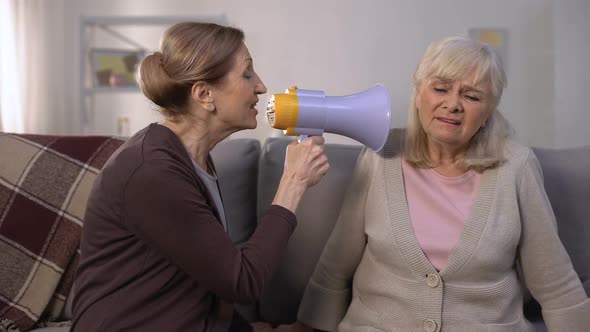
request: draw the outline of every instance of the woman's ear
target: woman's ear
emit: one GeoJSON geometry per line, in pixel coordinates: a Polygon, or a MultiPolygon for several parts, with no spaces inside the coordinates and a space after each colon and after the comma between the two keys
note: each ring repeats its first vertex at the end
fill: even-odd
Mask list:
{"type": "Polygon", "coordinates": [[[194,83],[191,89],[191,97],[194,102],[198,104],[203,108],[208,111],[214,111],[215,109],[211,88],[211,85],[207,83],[202,81],[197,81],[199,82],[194,83]]]}

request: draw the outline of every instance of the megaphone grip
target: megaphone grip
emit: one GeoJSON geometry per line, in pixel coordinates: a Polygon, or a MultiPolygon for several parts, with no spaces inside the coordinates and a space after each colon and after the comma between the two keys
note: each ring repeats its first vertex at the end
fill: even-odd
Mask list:
{"type": "Polygon", "coordinates": [[[310,136],[307,135],[300,135],[298,138],[298,143],[301,143],[310,136]]]}

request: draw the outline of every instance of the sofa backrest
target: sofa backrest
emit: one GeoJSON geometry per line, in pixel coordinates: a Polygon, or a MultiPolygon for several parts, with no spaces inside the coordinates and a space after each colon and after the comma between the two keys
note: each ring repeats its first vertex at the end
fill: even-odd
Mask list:
{"type": "Polygon", "coordinates": [[[229,235],[233,242],[239,244],[247,240],[255,230],[257,223],[256,205],[258,174],[258,164],[260,156],[261,146],[259,140],[242,138],[223,141],[212,150],[211,154],[216,167],[221,195],[223,200],[229,235]]]}
{"type": "MultiPolygon", "coordinates": [[[[331,167],[329,172],[321,182],[306,192],[298,211],[298,226],[289,242],[287,254],[272,281],[266,288],[260,300],[257,313],[248,317],[266,320],[275,323],[287,323],[295,320],[301,297],[327,239],[337,218],[361,147],[354,145],[327,144],[326,148],[331,167]]],[[[271,203],[282,174],[286,145],[292,141],[288,138],[269,138],[262,148],[256,139],[230,139],[219,144],[211,153],[216,165],[221,193],[225,206],[229,236],[238,244],[248,239],[255,229],[258,218],[271,203]]],[[[26,194],[40,196],[56,193],[50,184],[40,187],[32,187],[34,178],[15,180],[23,171],[32,176],[44,175],[46,181],[60,181],[74,165],[92,164],[92,173],[85,169],[78,174],[95,174],[118,145],[122,143],[121,139],[104,137],[67,137],[63,139],[55,136],[33,135],[20,135],[0,137],[0,178],[4,187],[0,193],[0,228],[6,227],[7,210],[13,201],[14,180],[29,189],[41,190],[38,195],[33,192],[26,194]],[[71,161],[60,166],[54,163],[43,169],[43,163],[64,158],[71,161]],[[99,152],[92,156],[85,156],[90,150],[99,152]],[[30,156],[33,150],[38,151],[35,158],[30,156]]],[[[586,289],[590,294],[590,230],[590,146],[572,149],[534,149],[543,169],[546,189],[557,218],[560,236],[586,289]]],[[[86,202],[73,192],[68,199],[76,199],[76,209],[71,204],[64,207],[80,217],[86,202]]],[[[85,196],[92,183],[83,176],[75,181],[84,181],[85,196]]],[[[8,252],[0,247],[0,262],[5,263],[8,252]]],[[[71,317],[71,310],[66,304],[62,319],[71,317]]],[[[48,202],[53,202],[56,197],[47,197],[48,202]]]]}
{"type": "MultiPolygon", "coordinates": [[[[298,225],[289,241],[286,255],[271,282],[264,290],[259,302],[259,313],[262,320],[274,323],[285,323],[295,321],[297,312],[302,295],[328,237],[339,214],[342,203],[361,147],[350,145],[326,144],[326,150],[331,168],[325,177],[317,184],[306,192],[297,211],[298,225]]],[[[258,200],[258,211],[259,217],[273,200],[283,169],[286,146],[293,140],[286,138],[268,138],[263,147],[259,167],[258,200]]]]}
{"type": "MultiPolygon", "coordinates": [[[[300,300],[310,277],[337,218],[360,150],[360,146],[327,144],[327,152],[331,168],[326,177],[306,193],[297,212],[298,218],[298,226],[289,242],[286,256],[270,284],[266,287],[259,304],[260,318],[275,324],[295,322],[300,300]]],[[[590,146],[573,149],[533,149],[540,160],[544,175],[545,187],[556,215],[560,236],[587,291],[590,295],[590,224],[590,146]]],[[[290,140],[278,138],[269,138],[263,146],[259,169],[258,200],[258,212],[259,216],[271,202],[279,182],[283,167],[285,149],[290,140]]],[[[541,313],[531,311],[539,309],[534,303],[530,303],[531,309],[526,311],[535,316],[541,313]]]]}

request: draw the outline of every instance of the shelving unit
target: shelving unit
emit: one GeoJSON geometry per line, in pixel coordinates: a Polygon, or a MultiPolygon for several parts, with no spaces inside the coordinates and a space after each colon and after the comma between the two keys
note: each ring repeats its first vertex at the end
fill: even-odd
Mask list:
{"type": "MultiPolygon", "coordinates": [[[[95,46],[93,37],[98,30],[105,34],[110,35],[112,39],[117,40],[119,45],[124,44],[131,49],[148,54],[159,47],[156,45],[144,45],[136,40],[135,36],[121,32],[121,27],[133,27],[138,29],[156,26],[166,27],[180,22],[191,21],[211,22],[221,24],[228,24],[225,15],[216,16],[81,16],[80,21],[80,67],[79,102],[83,132],[85,134],[95,134],[92,121],[95,110],[95,94],[107,94],[136,93],[140,91],[138,85],[110,86],[96,86],[91,68],[91,51],[95,46]]],[[[113,118],[113,125],[117,122],[113,118]]]]}

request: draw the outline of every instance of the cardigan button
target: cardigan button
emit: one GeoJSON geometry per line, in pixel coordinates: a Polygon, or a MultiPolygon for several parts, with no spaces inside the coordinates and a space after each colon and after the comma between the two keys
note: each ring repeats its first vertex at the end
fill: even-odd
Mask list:
{"type": "Polygon", "coordinates": [[[427,332],[433,332],[437,331],[437,322],[431,319],[426,319],[424,322],[424,330],[427,332]]]}
{"type": "Polygon", "coordinates": [[[438,275],[436,274],[428,274],[426,280],[427,283],[429,287],[434,288],[436,288],[440,283],[440,279],[438,275]]]}

